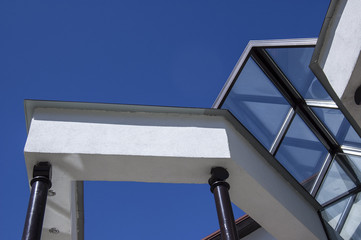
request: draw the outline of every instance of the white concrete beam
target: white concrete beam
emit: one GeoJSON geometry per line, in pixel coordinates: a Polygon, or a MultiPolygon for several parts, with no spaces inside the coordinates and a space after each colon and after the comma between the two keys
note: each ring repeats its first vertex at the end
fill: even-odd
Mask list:
{"type": "Polygon", "coordinates": [[[53,167],[53,188],[57,194],[49,199],[46,211],[43,239],[76,239],[72,225],[76,211],[74,204],[74,188],[71,183],[81,180],[162,182],[167,183],[206,183],[210,175],[210,169],[214,166],[224,166],[230,173],[229,182],[231,186],[230,194],[233,202],[252,217],[267,231],[277,239],[326,239],[319,217],[311,204],[280,175],[257,150],[261,146],[253,146],[225,116],[215,114],[226,110],[212,110],[213,114],[199,114],[192,110],[175,113],[174,109],[168,108],[171,113],[161,112],[107,111],[52,108],[41,108],[34,105],[32,110],[28,110],[29,132],[25,148],[25,157],[30,181],[33,164],[39,161],[50,161],[53,167]],[[60,234],[49,236],[48,229],[55,227],[60,230],[60,234]]]}
{"type": "Polygon", "coordinates": [[[316,75],[326,88],[347,116],[352,118],[351,121],[361,135],[360,125],[361,127],[361,106],[356,104],[354,100],[354,95],[356,90],[361,84],[361,13],[361,1],[357,0],[332,0],[320,34],[310,66],[316,75]],[[338,102],[337,98],[341,99],[338,102]]]}

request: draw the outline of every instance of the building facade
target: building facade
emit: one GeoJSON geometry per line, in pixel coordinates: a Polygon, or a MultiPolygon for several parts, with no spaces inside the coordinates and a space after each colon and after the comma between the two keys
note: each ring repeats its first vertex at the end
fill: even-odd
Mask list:
{"type": "MultiPolygon", "coordinates": [[[[42,239],[83,239],[83,197],[82,181],[90,180],[105,181],[132,181],[178,183],[207,183],[211,167],[222,166],[229,171],[230,194],[233,202],[250,216],[238,220],[240,236],[246,239],[361,239],[360,217],[361,141],[360,80],[361,18],[359,14],[361,3],[355,0],[331,2],[319,39],[251,41],[243,53],[214,104],[213,109],[199,109],[65,102],[25,101],[28,136],[25,148],[25,156],[29,180],[33,179],[33,167],[40,161],[48,161],[52,167],[52,190],[57,194],[48,198],[42,234],[42,239]]],[[[216,234],[206,239],[217,239],[216,234]]]]}

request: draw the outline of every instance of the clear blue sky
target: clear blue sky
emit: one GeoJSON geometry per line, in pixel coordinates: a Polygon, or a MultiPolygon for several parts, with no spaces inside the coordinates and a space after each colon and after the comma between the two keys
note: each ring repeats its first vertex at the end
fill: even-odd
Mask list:
{"type": "MultiPolygon", "coordinates": [[[[130,1],[92,0],[88,1],[48,0],[23,1],[19,0],[1,0],[0,5],[0,101],[1,109],[0,128],[0,239],[9,240],[21,238],[29,195],[29,189],[23,153],[26,135],[23,105],[23,99],[56,100],[195,107],[210,107],[249,40],[260,39],[299,38],[318,37],[330,0],[228,0],[179,0],[130,1]]],[[[213,198],[207,185],[178,185],[135,183],[110,183],[94,182],[85,184],[85,239],[177,239],[181,240],[202,238],[217,229],[218,225],[213,198]]],[[[240,216],[241,212],[237,210],[235,215],[240,216]]]]}

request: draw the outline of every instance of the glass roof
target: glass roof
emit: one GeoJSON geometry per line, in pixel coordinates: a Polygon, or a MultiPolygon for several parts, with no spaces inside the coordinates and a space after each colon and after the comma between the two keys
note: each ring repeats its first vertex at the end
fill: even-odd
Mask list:
{"type": "Polygon", "coordinates": [[[355,184],[343,169],[337,162],[338,161],[333,161],[319,191],[319,193],[316,198],[320,203],[324,203],[342,194],[343,194],[356,186],[355,184]]]}
{"type": "Polygon", "coordinates": [[[308,127],[300,117],[296,115],[289,128],[275,156],[278,161],[295,177],[297,181],[303,185],[308,191],[310,191],[316,179],[315,177],[319,173],[328,153],[326,149],[319,140],[308,127]]]}
{"type": "Polygon", "coordinates": [[[324,221],[332,227],[336,233],[346,239],[353,239],[361,234],[361,219],[356,213],[360,210],[361,188],[361,139],[342,112],[337,106],[309,67],[314,48],[314,45],[292,46],[253,47],[243,62],[238,63],[239,72],[235,74],[219,107],[230,111],[269,152],[280,165],[320,204],[321,215],[324,221]]]}
{"type": "Polygon", "coordinates": [[[267,48],[266,51],[272,58],[281,70],[300,94],[303,98],[308,99],[327,100],[331,100],[331,98],[307,65],[310,63],[314,48],[315,47],[304,47],[302,48],[267,48]]]}
{"type": "Polygon", "coordinates": [[[339,145],[346,145],[361,148],[361,139],[345,117],[340,110],[336,109],[332,109],[316,107],[313,107],[312,110],[332,134],[337,141],[339,145]]]}
{"type": "Polygon", "coordinates": [[[236,117],[268,150],[271,147],[272,143],[278,132],[290,108],[290,106],[279,91],[272,83],[265,74],[255,62],[254,60],[250,59],[248,60],[243,70],[240,74],[237,81],[223,104],[223,108],[232,109],[232,112],[236,117]]]}

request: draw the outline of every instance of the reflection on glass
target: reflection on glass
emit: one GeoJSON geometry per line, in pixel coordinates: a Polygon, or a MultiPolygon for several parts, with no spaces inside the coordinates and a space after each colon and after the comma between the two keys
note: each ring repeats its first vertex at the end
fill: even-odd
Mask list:
{"type": "Polygon", "coordinates": [[[318,193],[316,197],[316,200],[321,204],[322,204],[346,192],[356,186],[355,185],[354,183],[349,177],[346,173],[337,162],[335,159],[334,159],[328,172],[326,175],[324,180],[318,193]]]}
{"type": "Polygon", "coordinates": [[[361,148],[361,139],[352,126],[348,130],[348,131],[345,138],[344,145],[354,146],[357,147],[361,148]]]}
{"type": "Polygon", "coordinates": [[[323,218],[331,227],[335,229],[343,212],[348,202],[350,197],[349,197],[327,208],[321,213],[323,218]]]}
{"type": "Polygon", "coordinates": [[[318,139],[298,115],[296,115],[281,145],[276,154],[276,158],[305,188],[306,190],[310,191],[323,163],[325,160],[328,152],[318,139]]]}
{"type": "Polygon", "coordinates": [[[310,61],[313,53],[314,47],[300,47],[296,48],[271,48],[265,49],[285,75],[291,82],[299,93],[306,99],[331,100],[331,98],[309,68],[310,61]]]}
{"type": "Polygon", "coordinates": [[[312,109],[317,116],[325,125],[333,135],[340,145],[346,145],[356,147],[361,147],[361,139],[345,117],[340,110],[336,109],[313,107],[312,109]]]}
{"type": "Polygon", "coordinates": [[[361,239],[361,200],[360,193],[359,193],[356,198],[354,203],[347,218],[344,226],[340,234],[345,240],[351,239],[353,240],[357,240],[361,239]]]}
{"type": "Polygon", "coordinates": [[[361,157],[359,156],[350,155],[346,155],[346,156],[348,160],[348,162],[353,169],[357,176],[358,178],[360,182],[361,180],[361,157]]]}
{"type": "Polygon", "coordinates": [[[231,90],[221,108],[230,110],[241,123],[268,149],[270,148],[290,108],[288,103],[255,62],[250,57],[231,90]]]}

